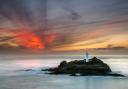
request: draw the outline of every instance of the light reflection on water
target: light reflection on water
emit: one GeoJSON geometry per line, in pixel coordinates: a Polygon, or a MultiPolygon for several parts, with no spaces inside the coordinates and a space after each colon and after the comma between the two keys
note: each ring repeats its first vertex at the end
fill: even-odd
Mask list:
{"type": "Polygon", "coordinates": [[[0,81],[0,89],[128,89],[128,84],[127,86],[128,79],[124,78],[120,78],[106,77],[100,76],[102,77],[96,76],[87,76],[77,77],[73,77],[66,75],[31,75],[25,76],[25,75],[23,76],[14,76],[4,77],[0,78],[3,81],[0,81]]]}

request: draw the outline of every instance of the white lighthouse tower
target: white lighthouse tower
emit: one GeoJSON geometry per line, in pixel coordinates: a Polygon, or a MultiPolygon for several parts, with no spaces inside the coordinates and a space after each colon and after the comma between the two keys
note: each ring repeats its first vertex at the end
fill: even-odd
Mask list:
{"type": "Polygon", "coordinates": [[[87,51],[86,52],[84,56],[84,61],[85,63],[89,62],[89,55],[87,51]]]}

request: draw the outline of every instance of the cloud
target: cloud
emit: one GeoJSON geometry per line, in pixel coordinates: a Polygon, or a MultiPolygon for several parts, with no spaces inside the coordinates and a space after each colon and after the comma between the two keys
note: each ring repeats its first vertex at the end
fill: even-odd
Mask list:
{"type": "Polygon", "coordinates": [[[77,50],[88,47],[88,48],[99,47],[105,47],[110,42],[115,45],[120,46],[126,46],[127,42],[127,39],[125,38],[128,33],[128,25],[127,27],[128,21],[128,13],[127,8],[128,10],[128,4],[126,0],[97,0],[99,1],[91,0],[49,0],[47,3],[47,9],[46,6],[46,2],[43,0],[11,0],[13,1],[7,0],[0,0],[0,43],[2,42],[6,43],[10,42],[17,43],[17,45],[21,45],[17,42],[22,41],[22,39],[18,39],[18,37],[22,37],[26,31],[27,32],[32,33],[35,35],[39,38],[41,42],[45,43],[45,50],[49,50],[56,49],[58,48],[67,50],[71,49],[77,49],[77,50]],[[126,45],[120,45],[122,41],[126,45]],[[115,35],[119,35],[117,36],[118,40],[119,38],[118,43],[115,35]]]}

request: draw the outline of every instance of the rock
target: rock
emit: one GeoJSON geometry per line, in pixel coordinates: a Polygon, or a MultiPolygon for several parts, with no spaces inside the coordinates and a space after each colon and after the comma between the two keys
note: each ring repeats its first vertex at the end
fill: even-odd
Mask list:
{"type": "Polygon", "coordinates": [[[62,61],[58,67],[58,68],[62,68],[68,63],[66,61],[62,61]]]}
{"type": "Polygon", "coordinates": [[[111,73],[106,74],[110,76],[121,77],[125,77],[125,76],[121,74],[115,73],[109,72],[111,73]]]}
{"type": "Polygon", "coordinates": [[[23,70],[26,71],[34,71],[31,69],[25,69],[27,70],[23,70]]]}
{"type": "Polygon", "coordinates": [[[64,61],[62,61],[58,67],[48,69],[49,72],[50,70],[50,74],[71,74],[69,75],[74,76],[78,74],[82,76],[93,75],[103,75],[107,76],[105,75],[114,76],[122,76],[118,74],[112,74],[112,72],[109,66],[99,59],[95,57],[94,57],[92,58],[91,58],[89,62],[85,63],[84,60],[77,60],[68,62],[64,61]]]}

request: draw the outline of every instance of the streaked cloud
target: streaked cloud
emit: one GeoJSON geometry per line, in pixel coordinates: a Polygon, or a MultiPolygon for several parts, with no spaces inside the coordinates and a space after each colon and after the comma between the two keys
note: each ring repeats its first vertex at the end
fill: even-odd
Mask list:
{"type": "MultiPolygon", "coordinates": [[[[0,46],[7,45],[5,44],[15,47],[20,47],[24,46],[19,43],[24,42],[29,42],[33,43],[32,39],[34,35],[36,39],[39,39],[36,42],[40,42],[40,45],[44,45],[42,50],[46,50],[50,51],[54,50],[58,51],[73,50],[78,50],[88,48],[104,48],[111,44],[115,47],[118,46],[128,47],[128,39],[127,41],[128,35],[128,1],[126,0],[72,0],[47,0],[47,4],[45,0],[11,0],[13,1],[7,0],[0,0],[0,46]],[[30,35],[32,36],[26,36],[26,33],[30,35]],[[23,40],[21,38],[24,38],[23,40]]],[[[34,44],[35,45],[35,41],[34,44]]]]}

